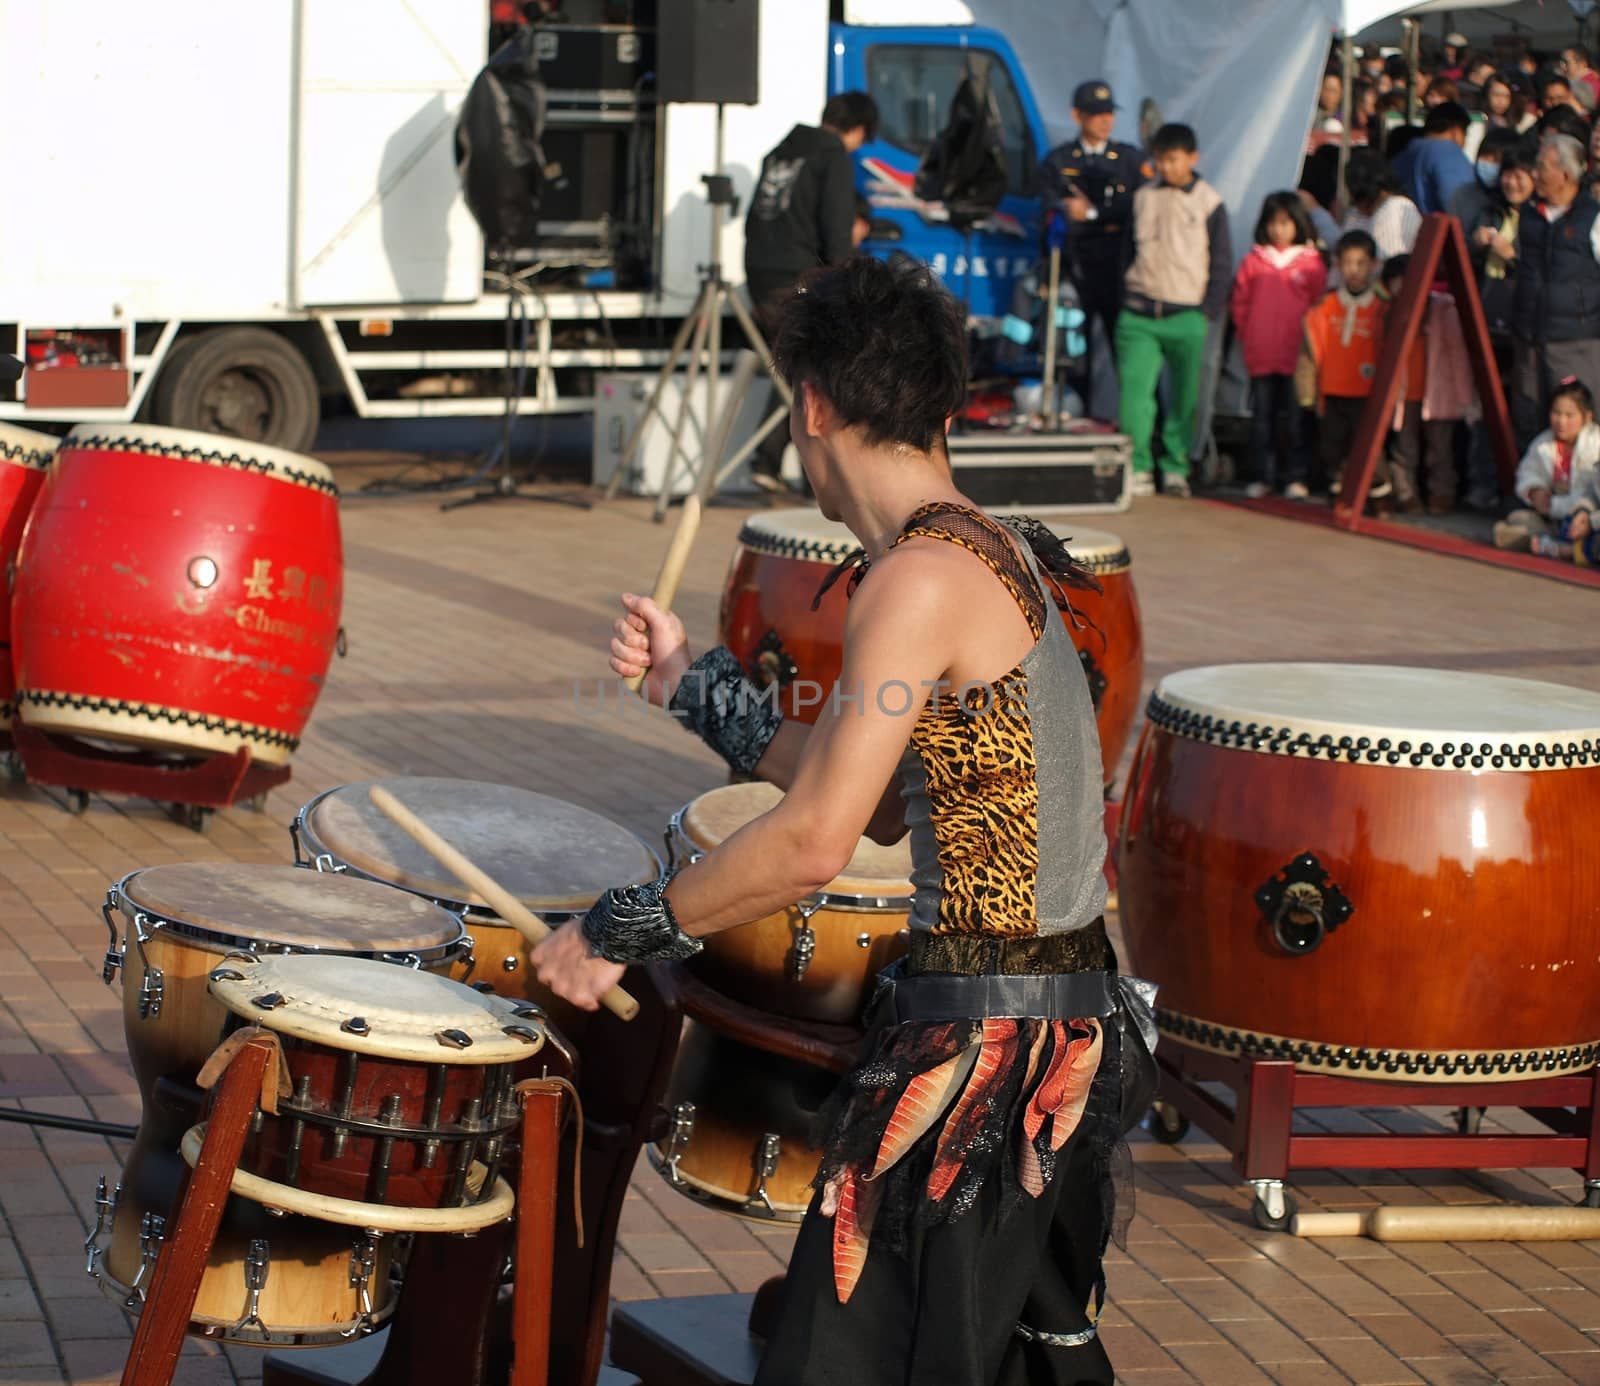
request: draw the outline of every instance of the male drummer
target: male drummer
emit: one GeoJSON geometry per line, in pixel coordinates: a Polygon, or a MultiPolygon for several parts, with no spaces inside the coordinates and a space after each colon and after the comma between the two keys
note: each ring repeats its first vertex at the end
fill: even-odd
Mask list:
{"type": "Polygon", "coordinates": [[[616,888],[534,951],[540,981],[588,1009],[634,962],[692,958],[708,935],[779,912],[841,874],[863,834],[888,844],[911,832],[913,897],[909,958],[887,972],[870,1013],[864,1065],[842,1083],[811,1206],[801,1229],[757,1386],[904,1381],[925,1386],[1113,1381],[1096,1329],[1114,1196],[1110,1171],[1121,1139],[1121,1050],[1114,962],[1104,936],[1102,769],[1093,707],[1075,650],[1055,609],[1069,588],[1097,585],[1037,521],[995,522],[955,489],[944,435],[966,392],[963,313],[924,267],[859,258],[810,274],[785,304],[774,355],[795,396],[790,432],[824,516],[844,522],[865,549],[853,581],[837,695],[813,727],[786,720],[751,687],[726,647],[693,658],[679,618],[628,594],[610,646],[616,674],[646,673],[645,696],[666,705],[735,768],[786,789],[782,801],[689,867],[647,886],[616,888]]]}

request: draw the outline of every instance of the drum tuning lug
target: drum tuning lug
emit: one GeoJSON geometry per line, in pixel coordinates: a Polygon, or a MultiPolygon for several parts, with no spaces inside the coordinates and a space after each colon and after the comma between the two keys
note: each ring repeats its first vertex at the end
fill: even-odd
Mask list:
{"type": "Polygon", "coordinates": [[[95,1226],[83,1243],[86,1256],[86,1273],[92,1277],[99,1279],[97,1264],[102,1251],[98,1244],[101,1235],[112,1225],[124,1186],[120,1180],[108,1196],[106,1177],[100,1176],[97,1181],[94,1203],[95,1215],[95,1226]]]}
{"type": "Polygon", "coordinates": [[[252,999],[251,1004],[259,1010],[271,1011],[282,1007],[287,1004],[286,998],[279,992],[270,992],[252,999]]]}
{"type": "Polygon", "coordinates": [[[545,1011],[539,1006],[529,1003],[519,1003],[514,1006],[512,1013],[517,1019],[529,1019],[541,1021],[545,1019],[545,1011]]]}
{"type": "Polygon", "coordinates": [[[253,952],[238,950],[231,950],[223,955],[223,962],[237,961],[254,966],[259,963],[259,957],[253,952]]]}
{"type": "Polygon", "coordinates": [[[164,976],[161,968],[147,967],[141,982],[138,1000],[138,1009],[141,1019],[155,1019],[159,1017],[162,1008],[164,991],[164,976]]]}
{"type": "Polygon", "coordinates": [[[323,853],[315,857],[312,864],[318,872],[332,874],[344,874],[347,870],[346,864],[338,862],[331,854],[323,853]]]}
{"type": "Polygon", "coordinates": [[[107,893],[105,901],[100,909],[108,931],[109,943],[104,958],[102,977],[104,983],[109,986],[116,972],[122,966],[124,955],[115,918],[119,897],[118,892],[114,886],[107,893]]]}
{"type": "Polygon", "coordinates": [[[872,942],[872,937],[870,933],[862,932],[857,935],[856,942],[859,949],[866,950],[870,949],[872,942]]]}
{"type": "Polygon", "coordinates": [[[795,930],[788,963],[790,974],[793,980],[799,981],[805,976],[813,960],[816,946],[816,936],[809,923],[810,918],[821,908],[821,900],[807,900],[799,903],[796,907],[800,915],[800,924],[795,930]]]}
{"type": "Polygon", "coordinates": [[[255,1238],[250,1241],[244,1264],[244,1276],[246,1291],[246,1301],[243,1315],[234,1325],[234,1332],[243,1332],[252,1327],[265,1335],[267,1328],[258,1315],[260,1295],[266,1284],[270,1268],[270,1249],[267,1239],[255,1238]]]}
{"type": "Polygon", "coordinates": [[[136,1308],[145,1303],[146,1299],[145,1283],[152,1272],[164,1239],[165,1218],[158,1214],[147,1212],[142,1217],[139,1243],[141,1260],[125,1303],[127,1308],[136,1308]]]}
{"type": "Polygon", "coordinates": [[[776,1216],[776,1210],[766,1190],[766,1181],[777,1173],[781,1149],[779,1135],[768,1131],[762,1135],[755,1152],[754,1163],[757,1176],[757,1185],[746,1206],[753,1209],[759,1202],[770,1215],[776,1216]]]}
{"type": "Polygon", "coordinates": [[[532,1026],[524,1024],[511,1024],[503,1027],[503,1033],[509,1036],[519,1038],[532,1043],[538,1043],[542,1038],[542,1031],[532,1026]]]}
{"type": "Polygon", "coordinates": [[[670,1130],[668,1135],[664,1159],[664,1169],[669,1182],[675,1186],[681,1186],[684,1182],[678,1168],[680,1160],[686,1154],[693,1135],[695,1119],[695,1104],[684,1102],[675,1105],[672,1109],[670,1130]]]}
{"type": "Polygon", "coordinates": [[[520,959],[514,955],[506,955],[501,962],[501,970],[507,973],[513,973],[517,971],[520,965],[520,959]]]}
{"type": "Polygon", "coordinates": [[[364,1017],[357,1016],[346,1019],[340,1026],[342,1031],[359,1037],[367,1036],[371,1029],[370,1025],[364,1017]]]}
{"type": "Polygon", "coordinates": [[[213,982],[226,981],[244,981],[244,974],[236,969],[223,967],[219,967],[212,970],[208,975],[208,979],[213,982]]]}
{"type": "Polygon", "coordinates": [[[471,1046],[473,1042],[472,1037],[459,1029],[451,1028],[436,1033],[436,1040],[442,1045],[456,1049],[465,1049],[471,1046]]]}
{"type": "Polygon", "coordinates": [[[492,984],[480,981],[476,983],[471,984],[473,990],[484,995],[491,995],[495,994],[492,984]]]}

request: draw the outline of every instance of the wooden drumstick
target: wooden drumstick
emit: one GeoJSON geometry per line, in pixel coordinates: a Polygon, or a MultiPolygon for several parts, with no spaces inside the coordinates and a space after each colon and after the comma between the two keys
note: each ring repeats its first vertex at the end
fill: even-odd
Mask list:
{"type": "MultiPolygon", "coordinates": [[[[475,865],[381,786],[373,785],[368,792],[374,805],[450,871],[462,884],[481,898],[503,919],[515,927],[531,944],[538,944],[552,931],[520,901],[475,865]]],[[[638,1001],[620,987],[613,987],[600,998],[600,1004],[623,1021],[632,1020],[639,1011],[638,1001]]]]}
{"type": "MultiPolygon", "coordinates": [[[[686,496],[674,535],[658,575],[651,599],[661,608],[668,609],[673,601],[696,535],[701,516],[701,502],[697,493],[686,496]]],[[[648,670],[624,680],[630,692],[638,692],[648,670]]]]}

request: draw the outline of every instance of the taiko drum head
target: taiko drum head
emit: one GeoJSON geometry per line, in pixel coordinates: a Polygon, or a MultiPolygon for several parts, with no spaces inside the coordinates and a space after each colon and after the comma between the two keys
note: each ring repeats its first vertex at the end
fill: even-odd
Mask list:
{"type": "MultiPolygon", "coordinates": [[[[654,852],[632,832],[599,814],[549,796],[504,785],[442,778],[395,778],[380,783],[404,805],[530,909],[548,913],[587,910],[607,888],[653,880],[660,868],[654,852]]],[[[308,841],[361,873],[437,899],[480,906],[484,904],[370,801],[368,783],[344,786],[312,802],[303,814],[308,841]]]]}
{"type": "Polygon", "coordinates": [[[1287,663],[1216,666],[1183,671],[1163,678],[1152,703],[1152,713],[1179,735],[1195,735],[1224,744],[1264,743],[1250,749],[1279,749],[1271,743],[1336,747],[1365,763],[1482,769],[1511,759],[1544,761],[1600,751],[1600,695],[1560,685],[1497,676],[1380,665],[1287,663]]]}
{"type": "Polygon", "coordinates": [[[370,881],[285,866],[238,863],[186,863],[145,868],[130,875],[117,888],[131,907],[176,922],[190,933],[209,934],[220,940],[249,939],[262,946],[308,951],[408,954],[423,953],[454,943],[463,933],[459,920],[448,911],[420,897],[370,881]]]}
{"type": "Polygon", "coordinates": [[[412,1062],[459,1065],[517,1064],[543,1046],[544,1030],[540,1020],[529,1016],[527,1006],[497,995],[483,993],[438,975],[362,958],[298,954],[252,957],[229,956],[212,974],[208,990],[233,1013],[273,1031],[338,1050],[412,1062]]]}
{"type": "Polygon", "coordinates": [[[861,546],[846,525],[825,518],[815,509],[793,508],[772,511],[754,516],[745,522],[738,537],[738,543],[757,552],[802,560],[836,564],[861,546]]]}
{"type": "MultiPolygon", "coordinates": [[[[774,808],[783,796],[781,790],[762,781],[721,786],[696,798],[683,811],[681,821],[683,835],[703,852],[720,845],[741,828],[774,808]]],[[[884,846],[862,837],[844,872],[825,888],[828,894],[845,896],[908,897],[914,892],[910,883],[911,862],[908,836],[891,846],[884,846]]]]}
{"type": "Polygon", "coordinates": [[[165,457],[178,457],[203,465],[246,467],[256,474],[287,482],[321,488],[334,488],[332,469],[315,458],[269,445],[223,435],[148,424],[95,424],[75,426],[64,445],[83,450],[102,450],[134,455],[149,453],[165,457]]]}

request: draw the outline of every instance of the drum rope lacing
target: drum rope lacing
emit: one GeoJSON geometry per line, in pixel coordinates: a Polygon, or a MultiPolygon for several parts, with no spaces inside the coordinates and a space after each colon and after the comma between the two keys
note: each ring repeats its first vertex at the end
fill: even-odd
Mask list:
{"type": "Polygon", "coordinates": [[[1571,768],[1600,763],[1600,740],[1491,742],[1487,740],[1433,741],[1416,742],[1407,738],[1317,734],[1262,722],[1247,722],[1185,709],[1162,699],[1159,694],[1152,694],[1147,714],[1153,725],[1178,736],[1231,749],[1396,767],[1512,770],[1571,768]]]}
{"type": "Polygon", "coordinates": [[[277,730],[240,721],[120,699],[37,690],[20,690],[15,700],[18,707],[64,708],[69,710],[121,714],[228,735],[235,735],[263,744],[282,747],[292,752],[298,749],[299,739],[277,730]]]}
{"type": "MultiPolygon", "coordinates": [[[[845,540],[773,534],[748,522],[739,532],[737,543],[756,552],[781,557],[838,564],[856,561],[865,551],[845,540]]],[[[1131,555],[1126,545],[1092,554],[1072,553],[1073,561],[1097,575],[1122,572],[1131,568],[1131,555]]]]}
{"type": "Polygon", "coordinates": [[[105,450],[137,453],[198,462],[255,473],[273,479],[282,479],[323,493],[337,500],[340,493],[335,482],[330,478],[272,461],[214,449],[193,448],[136,437],[81,436],[73,433],[69,440],[72,446],[85,450],[105,450]]]}
{"type": "Polygon", "coordinates": [[[1276,1036],[1215,1024],[1177,1012],[1156,1008],[1159,1029],[1199,1048],[1257,1058],[1285,1060],[1338,1072],[1395,1075],[1435,1079],[1491,1074],[1510,1076],[1578,1072],[1592,1068],[1600,1061],[1600,1041],[1561,1048],[1472,1052],[1389,1049],[1336,1045],[1276,1036]]]}
{"type": "Polygon", "coordinates": [[[33,470],[46,470],[55,455],[54,451],[45,451],[23,444],[9,444],[0,437],[0,460],[18,465],[33,470]]]}

